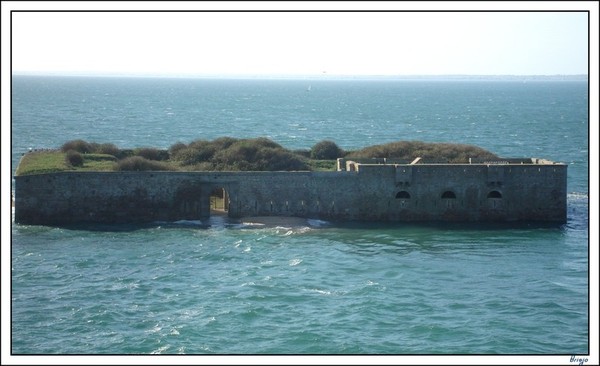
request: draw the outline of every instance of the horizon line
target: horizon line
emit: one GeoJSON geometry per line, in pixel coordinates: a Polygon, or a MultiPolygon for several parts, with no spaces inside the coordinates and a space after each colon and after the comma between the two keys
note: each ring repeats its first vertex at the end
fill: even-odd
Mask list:
{"type": "Polygon", "coordinates": [[[60,72],[38,71],[13,71],[10,76],[54,76],[77,77],[119,77],[142,78],[195,78],[218,79],[259,79],[263,78],[268,79],[329,79],[336,78],[353,79],[376,78],[381,79],[385,78],[394,79],[423,78],[568,78],[589,79],[589,73],[575,74],[458,74],[353,74],[244,74],[212,74],[190,73],[140,73],[118,72],[60,72]]]}

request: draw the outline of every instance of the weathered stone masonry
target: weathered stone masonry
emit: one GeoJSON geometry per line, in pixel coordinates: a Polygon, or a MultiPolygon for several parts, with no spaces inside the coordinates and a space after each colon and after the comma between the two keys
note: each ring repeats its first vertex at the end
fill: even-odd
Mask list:
{"type": "Polygon", "coordinates": [[[363,164],[341,161],[339,171],[333,172],[66,172],[15,177],[15,221],[24,224],[65,224],[86,222],[107,223],[122,223],[187,220],[201,220],[210,216],[210,195],[217,189],[224,189],[228,203],[228,216],[235,218],[250,216],[291,216],[332,220],[393,221],[529,221],[566,222],[566,188],[567,166],[543,160],[529,159],[519,163],[487,164],[363,164]]]}

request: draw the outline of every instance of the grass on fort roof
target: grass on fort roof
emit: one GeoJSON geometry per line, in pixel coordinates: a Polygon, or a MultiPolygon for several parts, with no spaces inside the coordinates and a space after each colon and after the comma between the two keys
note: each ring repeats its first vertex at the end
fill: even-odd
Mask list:
{"type": "MultiPolygon", "coordinates": [[[[70,166],[66,161],[66,153],[59,151],[46,151],[42,152],[33,152],[25,154],[22,158],[16,172],[16,176],[71,171],[113,171],[117,170],[117,160],[114,155],[104,154],[83,154],[83,165],[79,167],[70,166]]],[[[332,171],[336,170],[336,160],[317,160],[309,159],[307,162],[312,171],[332,171]]],[[[172,167],[172,171],[182,169],[174,162],[164,162],[172,167]]]]}
{"type": "Polygon", "coordinates": [[[312,171],[335,171],[337,168],[337,160],[319,160],[309,159],[307,163],[310,167],[312,171]]]}
{"type": "Polygon", "coordinates": [[[107,154],[84,154],[83,166],[75,168],[66,163],[66,153],[59,151],[43,151],[41,152],[34,152],[26,153],[22,158],[16,171],[16,175],[26,175],[50,173],[75,170],[80,171],[113,171],[115,166],[115,157],[107,154]]]}

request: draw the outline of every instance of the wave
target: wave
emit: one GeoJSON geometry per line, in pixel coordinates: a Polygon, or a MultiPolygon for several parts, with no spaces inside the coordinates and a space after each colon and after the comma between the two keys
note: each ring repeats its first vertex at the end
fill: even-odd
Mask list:
{"type": "Polygon", "coordinates": [[[310,227],[323,227],[330,226],[331,224],[330,222],[322,220],[316,219],[308,219],[307,222],[310,227]]]}
{"type": "Polygon", "coordinates": [[[200,220],[179,220],[174,222],[173,223],[173,224],[182,225],[201,225],[204,223],[200,220]]]}
{"type": "Polygon", "coordinates": [[[567,193],[567,199],[570,200],[580,201],[581,200],[586,200],[586,202],[589,198],[589,197],[588,193],[578,192],[570,192],[572,193],[567,193]]]}
{"type": "Polygon", "coordinates": [[[209,228],[214,225],[210,223],[199,220],[177,220],[175,221],[154,221],[151,225],[156,225],[160,228],[209,228]]]}

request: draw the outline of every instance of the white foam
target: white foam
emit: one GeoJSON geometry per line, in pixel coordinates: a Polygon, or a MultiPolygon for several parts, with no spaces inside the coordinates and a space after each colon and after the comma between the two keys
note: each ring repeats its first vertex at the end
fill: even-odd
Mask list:
{"type": "Polygon", "coordinates": [[[177,220],[179,221],[175,221],[174,224],[185,225],[202,225],[202,221],[198,220],[177,220]]]}
{"type": "Polygon", "coordinates": [[[302,261],[302,259],[296,258],[289,261],[289,266],[294,266],[299,265],[302,261]]]}
{"type": "Polygon", "coordinates": [[[241,227],[250,226],[264,226],[266,225],[262,223],[250,222],[243,222],[241,225],[241,227]]]}
{"type": "Polygon", "coordinates": [[[582,200],[587,200],[588,198],[588,194],[579,192],[572,192],[567,194],[567,198],[569,199],[582,200]]]}
{"type": "Polygon", "coordinates": [[[320,227],[329,226],[331,223],[327,221],[316,219],[308,219],[307,221],[310,226],[313,227],[320,227]]]}

